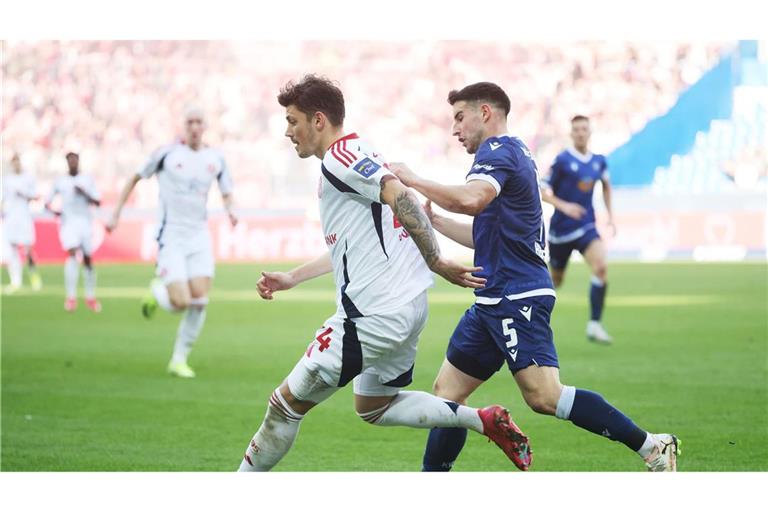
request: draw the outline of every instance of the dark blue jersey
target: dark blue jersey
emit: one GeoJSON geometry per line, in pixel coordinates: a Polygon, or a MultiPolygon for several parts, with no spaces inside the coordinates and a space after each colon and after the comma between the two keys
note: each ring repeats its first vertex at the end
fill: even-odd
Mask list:
{"type": "Polygon", "coordinates": [[[492,183],[498,195],[473,221],[473,239],[475,247],[474,264],[484,268],[479,275],[487,279],[486,287],[475,291],[479,303],[493,304],[505,296],[552,294],[552,282],[545,262],[546,252],[545,227],[543,221],[537,169],[529,150],[520,139],[507,135],[486,139],[478,149],[471,169],[467,176],[467,181],[482,180],[492,183]]]}
{"type": "Polygon", "coordinates": [[[593,193],[595,182],[608,177],[607,164],[604,156],[590,153],[583,155],[572,149],[567,149],[559,154],[552,165],[550,175],[546,180],[556,197],[569,202],[577,203],[586,209],[586,214],[580,219],[574,219],[556,210],[550,222],[549,239],[550,243],[566,243],[583,235],[586,231],[595,226],[595,215],[593,205],[593,193]]]}

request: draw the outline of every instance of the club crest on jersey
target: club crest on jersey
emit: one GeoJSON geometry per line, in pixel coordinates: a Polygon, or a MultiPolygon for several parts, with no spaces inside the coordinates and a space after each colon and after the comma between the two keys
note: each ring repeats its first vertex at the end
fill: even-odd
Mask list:
{"type": "Polygon", "coordinates": [[[366,178],[368,178],[380,169],[381,165],[376,163],[369,158],[365,158],[352,168],[361,175],[366,178]]]}
{"type": "Polygon", "coordinates": [[[578,171],[578,164],[574,163],[576,162],[571,162],[570,167],[571,171],[576,172],[578,171]]]}
{"type": "Polygon", "coordinates": [[[212,163],[210,164],[209,164],[207,168],[208,172],[212,174],[216,172],[216,166],[212,163]]]}
{"type": "Polygon", "coordinates": [[[599,163],[595,161],[592,165],[594,171],[598,171],[600,167],[599,163]]]}

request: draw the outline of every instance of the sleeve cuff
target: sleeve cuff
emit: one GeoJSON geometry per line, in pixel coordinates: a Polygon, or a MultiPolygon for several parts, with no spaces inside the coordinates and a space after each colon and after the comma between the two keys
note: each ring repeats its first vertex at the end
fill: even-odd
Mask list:
{"type": "Polygon", "coordinates": [[[493,186],[496,191],[496,196],[500,195],[501,186],[496,179],[489,175],[485,174],[481,174],[471,174],[467,177],[466,182],[478,180],[485,181],[489,183],[493,186]]]}

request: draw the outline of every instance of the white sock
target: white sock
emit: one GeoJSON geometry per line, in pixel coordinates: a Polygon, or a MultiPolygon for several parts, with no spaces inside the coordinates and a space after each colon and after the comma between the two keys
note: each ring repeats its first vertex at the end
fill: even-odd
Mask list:
{"type": "Polygon", "coordinates": [[[571,386],[563,386],[561,392],[556,409],[556,417],[563,420],[568,420],[570,416],[571,411],[575,398],[575,387],[571,386]]]}
{"type": "Polygon", "coordinates": [[[247,449],[238,471],[245,472],[268,471],[278,463],[290,449],[296,438],[303,415],[296,413],[286,402],[277,388],[271,398],[264,421],[252,439],[247,449]]]}
{"type": "Polygon", "coordinates": [[[97,277],[95,269],[92,266],[91,268],[85,267],[84,270],[84,280],[85,296],[87,299],[91,299],[95,298],[96,279],[97,277]]]}
{"type": "Polygon", "coordinates": [[[170,301],[169,294],[166,286],[162,282],[158,280],[159,281],[153,281],[151,285],[151,290],[153,295],[157,301],[159,306],[163,309],[170,312],[177,312],[178,310],[174,308],[170,301]]]}
{"type": "Polygon", "coordinates": [[[176,363],[182,362],[186,363],[188,356],[203,327],[206,315],[206,309],[207,297],[200,299],[192,299],[190,306],[187,308],[183,315],[177,332],[177,336],[171,362],[176,363]]]}
{"type": "Polygon", "coordinates": [[[67,298],[75,298],[77,294],[77,287],[79,275],[79,264],[75,256],[69,256],[66,260],[64,265],[65,285],[66,294],[67,298]]]}
{"type": "Polygon", "coordinates": [[[656,441],[654,437],[651,433],[647,433],[647,436],[641,448],[636,451],[641,457],[645,458],[649,456],[653,449],[656,445],[656,441]]]}
{"type": "Polygon", "coordinates": [[[10,248],[7,262],[10,281],[11,286],[20,287],[22,283],[22,264],[17,247],[11,246],[10,248]]]}
{"type": "Polygon", "coordinates": [[[483,433],[482,421],[476,409],[451,402],[422,391],[401,391],[391,403],[379,409],[359,415],[367,422],[383,426],[406,426],[418,428],[449,427],[467,428],[479,433],[483,433]]]}

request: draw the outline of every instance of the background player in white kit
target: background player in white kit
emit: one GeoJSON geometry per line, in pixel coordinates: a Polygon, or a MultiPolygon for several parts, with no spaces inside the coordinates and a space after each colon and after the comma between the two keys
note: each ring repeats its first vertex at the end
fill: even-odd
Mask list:
{"type": "Polygon", "coordinates": [[[74,311],[77,307],[77,287],[79,275],[79,265],[76,252],[80,251],[84,267],[84,282],[86,306],[94,312],[101,312],[101,303],[95,298],[96,275],[92,260],[93,245],[92,241],[93,235],[92,224],[93,220],[91,207],[100,205],[100,195],[91,176],[82,174],[79,169],[79,154],[71,152],[66,154],[69,175],[57,178],[45,204],[45,208],[60,217],[59,237],[61,245],[68,254],[64,267],[66,298],[64,307],[66,311],[74,311]],[[61,195],[61,211],[52,210],[51,204],[57,195],[61,195]]]}
{"type": "Polygon", "coordinates": [[[277,98],[286,109],[287,129],[285,135],[291,139],[300,158],[315,156],[322,160],[319,191],[321,220],[329,252],[287,273],[264,273],[257,285],[261,298],[271,300],[275,291],[289,289],[303,281],[333,271],[337,290],[337,312],[320,327],[306,352],[282,384],[272,394],[262,426],[253,437],[240,466],[240,471],[267,471],[277,464],[294,443],[302,417],[313,407],[353,380],[356,413],[364,420],[375,425],[426,428],[437,426],[468,428],[488,436],[509,456],[528,440],[518,431],[505,409],[497,405],[478,410],[419,391],[401,391],[411,382],[418,339],[427,319],[427,289],[434,283],[429,269],[462,286],[481,287],[486,280],[470,275],[481,268],[465,267],[442,257],[430,223],[414,194],[389,172],[382,157],[354,133],[344,136],[343,123],[345,110],[342,92],[328,80],[308,74],[299,84],[288,83],[277,98]]]}
{"type": "Polygon", "coordinates": [[[214,271],[214,258],[207,220],[207,197],[212,183],[216,180],[232,226],[237,225],[237,218],[233,212],[232,181],[228,167],[220,151],[202,144],[205,121],[202,111],[191,107],[185,114],[185,142],[165,146],[156,151],[145,165],[126,183],[107,228],[110,233],[117,227],[121,211],[131,192],[140,179],[156,175],[158,180],[160,205],[160,226],[158,232],[157,279],[153,280],[150,294],[141,305],[144,317],[151,318],[158,305],[170,312],[184,312],[180,323],[168,372],[175,376],[191,378],[196,375],[186,362],[190,352],[204,325],[208,295],[214,271]]]}
{"type": "Polygon", "coordinates": [[[14,293],[22,286],[22,255],[27,260],[30,283],[33,290],[40,290],[42,286],[42,280],[36,268],[32,251],[35,241],[35,233],[34,224],[28,202],[37,199],[36,184],[33,176],[22,170],[19,154],[14,154],[11,160],[12,173],[4,174],[2,192],[2,211],[3,215],[4,247],[8,254],[7,259],[10,285],[4,290],[8,293],[14,293]]]}

